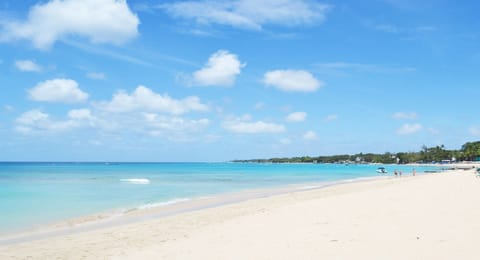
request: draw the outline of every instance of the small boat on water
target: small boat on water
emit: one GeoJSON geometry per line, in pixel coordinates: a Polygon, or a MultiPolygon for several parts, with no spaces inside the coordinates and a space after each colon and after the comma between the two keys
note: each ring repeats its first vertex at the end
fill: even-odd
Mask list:
{"type": "Polygon", "coordinates": [[[377,169],[377,173],[384,174],[388,173],[386,169],[384,167],[380,167],[377,169]]]}

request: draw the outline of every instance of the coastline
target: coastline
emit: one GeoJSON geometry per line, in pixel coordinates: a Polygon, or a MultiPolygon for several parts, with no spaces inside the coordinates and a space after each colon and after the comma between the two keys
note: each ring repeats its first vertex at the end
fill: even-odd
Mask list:
{"type": "MultiPolygon", "coordinates": [[[[352,178],[373,177],[380,176],[376,172],[378,165],[329,165],[304,163],[296,165],[266,165],[257,163],[253,165],[213,163],[158,163],[145,165],[141,163],[135,165],[118,163],[114,165],[93,164],[86,162],[56,166],[50,166],[51,163],[42,163],[43,173],[31,174],[39,170],[36,164],[21,164],[12,168],[0,169],[0,175],[8,177],[0,179],[1,184],[14,189],[13,194],[20,194],[27,189],[38,195],[31,198],[17,196],[0,203],[6,214],[0,216],[0,240],[7,235],[35,231],[39,232],[47,229],[76,226],[80,223],[108,222],[133,211],[209,196],[222,196],[226,194],[257,189],[268,189],[303,183],[313,184],[352,178]],[[9,172],[18,170],[20,174],[11,173],[14,178],[9,177],[9,172]],[[183,172],[191,173],[191,177],[181,174],[183,172]],[[84,171],[88,174],[78,174],[84,171]],[[21,193],[15,193],[15,188],[21,193]],[[175,174],[168,174],[171,170],[175,174]]],[[[392,173],[394,168],[401,167],[406,174],[412,170],[411,166],[399,165],[385,165],[392,173]]],[[[420,173],[426,170],[418,168],[420,173]]],[[[432,168],[428,166],[418,166],[432,168]]]]}
{"type": "Polygon", "coordinates": [[[391,178],[396,178],[393,176],[380,176],[371,177],[363,177],[334,181],[294,184],[284,186],[269,188],[251,189],[234,192],[222,193],[209,196],[203,196],[195,198],[179,198],[168,201],[142,205],[132,208],[111,210],[88,215],[71,218],[22,230],[0,234],[0,247],[13,244],[28,242],[60,236],[92,231],[107,228],[118,227],[124,225],[137,223],[148,220],[163,218],[206,209],[225,206],[251,200],[264,198],[298,192],[313,190],[317,190],[338,185],[361,182],[366,182],[391,178]]]}
{"type": "MultiPolygon", "coordinates": [[[[263,197],[247,199],[229,204],[218,205],[168,216],[143,219],[130,223],[87,231],[48,237],[38,240],[4,246],[0,246],[0,257],[20,257],[49,258],[53,257],[70,258],[174,258],[178,259],[218,257],[223,258],[239,253],[238,259],[255,258],[265,259],[274,256],[293,257],[294,252],[306,260],[321,256],[335,256],[331,250],[341,248],[353,248],[352,252],[382,245],[395,252],[406,246],[417,247],[416,242],[431,249],[441,246],[450,250],[424,250],[419,251],[420,257],[415,257],[412,250],[407,250],[392,259],[434,258],[430,254],[438,254],[436,259],[448,259],[462,251],[466,259],[473,256],[471,247],[476,249],[475,238],[480,232],[480,227],[477,223],[480,211],[474,208],[480,201],[478,182],[471,171],[449,171],[444,173],[421,175],[415,177],[389,178],[341,184],[322,188],[313,187],[309,190],[284,192],[263,197]],[[224,250],[200,250],[207,243],[228,248],[224,250]],[[276,252],[273,246],[289,241],[290,246],[276,252]],[[246,250],[246,244],[252,247],[263,246],[257,250],[246,250]],[[251,234],[252,230],[257,230],[262,239],[251,234]],[[413,229],[419,229],[419,234],[413,235],[413,229]],[[296,234],[302,230],[308,233],[296,234]],[[347,237],[353,237],[349,243],[347,237]]],[[[377,252],[363,251],[379,258],[389,250],[381,249],[377,252]]]]}

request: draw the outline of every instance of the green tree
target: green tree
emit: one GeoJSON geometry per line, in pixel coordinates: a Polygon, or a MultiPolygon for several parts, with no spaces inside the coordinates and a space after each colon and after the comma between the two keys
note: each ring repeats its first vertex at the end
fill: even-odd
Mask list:
{"type": "Polygon", "coordinates": [[[478,157],[480,157],[480,141],[475,141],[477,142],[468,142],[463,145],[461,149],[463,159],[466,160],[472,161],[476,159],[478,157]]]}

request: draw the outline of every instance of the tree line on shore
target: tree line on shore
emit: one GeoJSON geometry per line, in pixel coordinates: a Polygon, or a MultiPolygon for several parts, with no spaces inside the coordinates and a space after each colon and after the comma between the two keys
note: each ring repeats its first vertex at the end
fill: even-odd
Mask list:
{"type": "Polygon", "coordinates": [[[232,162],[276,163],[373,163],[392,164],[396,163],[400,164],[413,163],[436,163],[462,161],[473,161],[480,160],[480,141],[474,142],[467,142],[458,150],[449,150],[445,149],[444,145],[436,146],[432,147],[422,146],[421,150],[417,152],[403,152],[393,153],[387,152],[383,154],[367,153],[361,153],[349,155],[347,154],[340,155],[322,156],[313,157],[309,156],[282,158],[259,159],[241,160],[235,160],[232,162]]]}

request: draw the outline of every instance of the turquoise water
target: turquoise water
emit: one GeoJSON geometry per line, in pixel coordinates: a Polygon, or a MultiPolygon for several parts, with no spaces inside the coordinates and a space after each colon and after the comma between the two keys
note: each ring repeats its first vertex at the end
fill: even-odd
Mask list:
{"type": "MultiPolygon", "coordinates": [[[[230,163],[54,163],[0,163],[0,233],[30,228],[43,224],[51,223],[61,220],[106,211],[116,210],[120,211],[153,205],[229,192],[251,189],[276,187],[294,184],[303,184],[335,181],[358,178],[380,176],[376,172],[378,165],[295,164],[252,164],[230,163]]],[[[412,166],[385,166],[385,167],[391,174],[395,169],[401,170],[406,174],[411,174],[412,166]]],[[[433,169],[430,167],[416,167],[418,173],[433,169]]]]}

